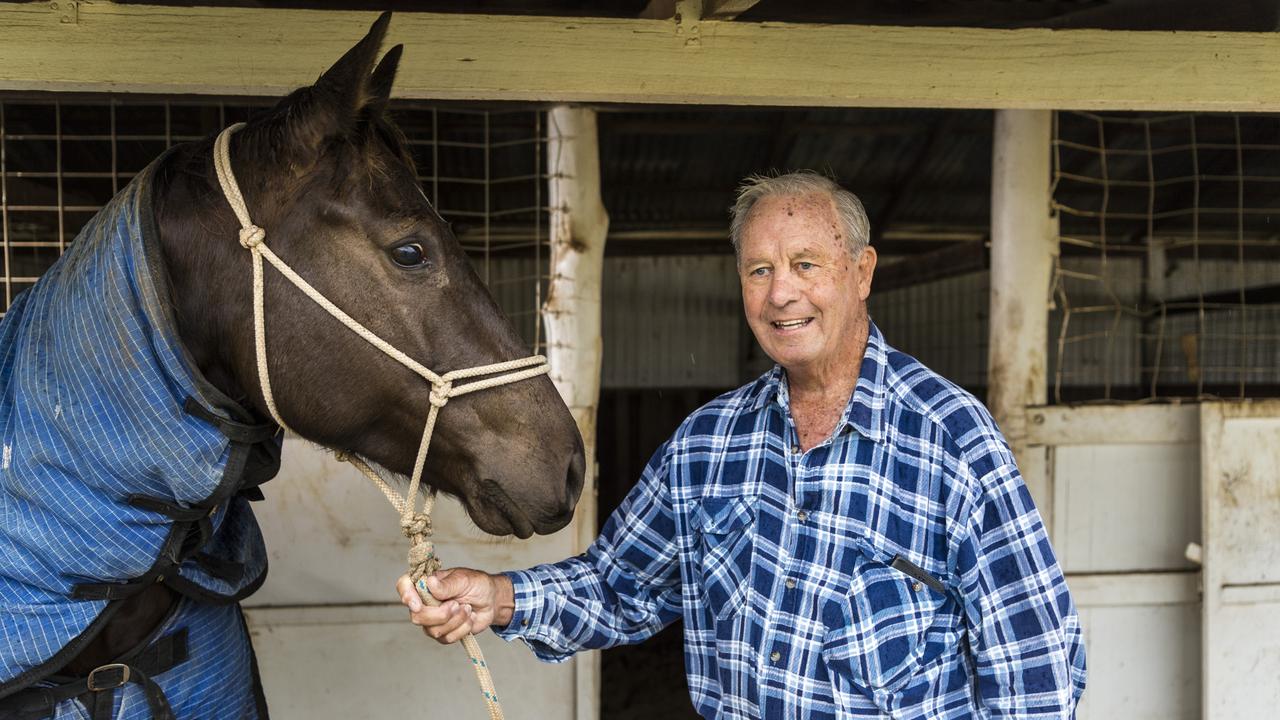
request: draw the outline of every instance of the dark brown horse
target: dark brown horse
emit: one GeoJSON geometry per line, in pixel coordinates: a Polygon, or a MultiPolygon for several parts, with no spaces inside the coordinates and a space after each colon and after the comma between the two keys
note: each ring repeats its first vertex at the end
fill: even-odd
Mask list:
{"type": "MultiPolygon", "coordinates": [[[[231,160],[255,222],[267,231],[269,247],[336,305],[418,362],[438,372],[524,358],[528,350],[477,277],[455,237],[421,192],[402,135],[385,114],[402,46],[395,46],[374,66],[390,18],[384,14],[365,37],[311,86],[297,91],[233,136],[231,160]]],[[[410,474],[429,404],[430,385],[356,336],[269,268],[265,288],[271,380],[280,415],[299,435],[331,449],[359,454],[400,475],[410,474]]],[[[426,469],[427,483],[459,498],[474,522],[487,533],[522,537],[555,531],[568,523],[583,484],[584,454],[575,423],[550,380],[544,376],[460,397],[441,412],[426,469]]],[[[219,188],[213,164],[212,137],[172,150],[155,170],[155,216],[178,332],[193,365],[212,385],[266,423],[270,422],[255,363],[250,256],[237,242],[238,223],[219,188]]],[[[162,582],[125,600],[105,628],[66,668],[84,674],[139,643],[165,615],[177,596],[162,582]]]]}

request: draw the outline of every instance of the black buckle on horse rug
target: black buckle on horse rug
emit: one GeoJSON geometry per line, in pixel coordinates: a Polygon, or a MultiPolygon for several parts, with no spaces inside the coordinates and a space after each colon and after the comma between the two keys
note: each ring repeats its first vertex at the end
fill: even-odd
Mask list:
{"type": "Polygon", "coordinates": [[[91,671],[86,679],[86,683],[89,691],[96,692],[115,689],[123,686],[129,682],[131,675],[129,666],[121,662],[101,666],[91,671]]]}
{"type": "Polygon", "coordinates": [[[89,711],[91,720],[110,720],[115,702],[115,691],[131,682],[138,683],[142,687],[154,720],[176,720],[163,690],[151,678],[175,667],[188,660],[188,636],[185,628],[161,638],[131,658],[121,662],[107,664],[94,669],[86,677],[73,679],[62,676],[51,676],[51,680],[60,684],[50,687],[30,687],[0,700],[0,716],[9,720],[42,720],[53,716],[58,704],[79,697],[89,711]]]}

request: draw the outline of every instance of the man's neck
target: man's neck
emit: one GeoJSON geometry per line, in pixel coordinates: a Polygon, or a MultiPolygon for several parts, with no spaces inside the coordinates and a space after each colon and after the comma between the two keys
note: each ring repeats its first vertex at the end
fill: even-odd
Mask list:
{"type": "Polygon", "coordinates": [[[865,326],[848,352],[842,353],[835,359],[819,366],[809,366],[786,368],[789,393],[792,401],[810,402],[841,397],[847,401],[857,383],[868,342],[869,331],[865,326]]]}

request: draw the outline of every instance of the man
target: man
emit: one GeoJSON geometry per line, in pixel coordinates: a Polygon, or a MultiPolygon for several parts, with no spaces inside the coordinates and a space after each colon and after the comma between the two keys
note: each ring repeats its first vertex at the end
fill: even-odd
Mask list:
{"type": "Polygon", "coordinates": [[[443,643],[492,626],[503,639],[522,638],[543,661],[563,661],[576,651],[642,641],[680,617],[684,622],[686,666],[693,704],[707,718],[894,718],[1070,717],[1085,684],[1085,662],[1078,616],[1038,514],[996,424],[976,399],[887,344],[865,308],[876,263],[865,212],[856,197],[815,173],[748,178],[733,209],[731,229],[748,325],[777,366],[763,377],[696,410],[654,455],[638,483],[584,556],[499,576],[466,569],[445,570],[424,582],[443,606],[425,609],[405,577],[397,587],[415,622],[443,643]]]}

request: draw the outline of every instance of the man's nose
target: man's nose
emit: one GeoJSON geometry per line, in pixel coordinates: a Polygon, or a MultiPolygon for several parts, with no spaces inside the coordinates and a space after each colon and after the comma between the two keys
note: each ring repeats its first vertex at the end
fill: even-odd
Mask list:
{"type": "Polygon", "coordinates": [[[792,274],[788,272],[777,272],[772,276],[769,292],[769,302],[775,306],[781,307],[798,298],[798,292],[792,274]]]}

